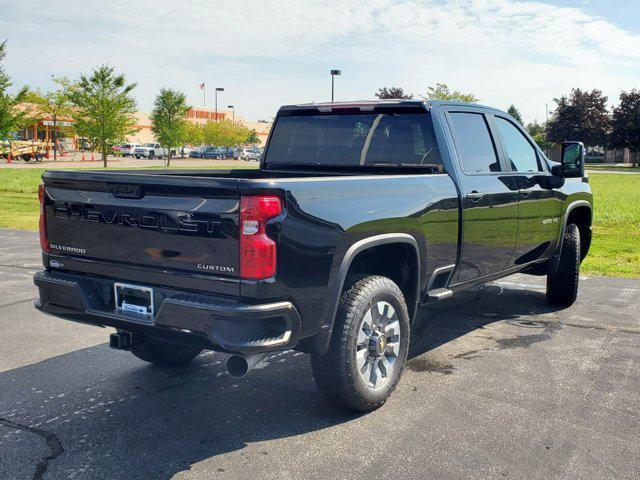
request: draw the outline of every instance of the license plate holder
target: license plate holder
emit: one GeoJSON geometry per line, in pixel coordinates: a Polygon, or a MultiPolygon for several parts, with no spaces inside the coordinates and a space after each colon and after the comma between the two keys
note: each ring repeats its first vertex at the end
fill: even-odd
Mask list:
{"type": "Polygon", "coordinates": [[[123,283],[114,283],[114,292],[115,306],[117,311],[144,316],[152,316],[154,313],[154,293],[152,288],[143,286],[123,283]]]}

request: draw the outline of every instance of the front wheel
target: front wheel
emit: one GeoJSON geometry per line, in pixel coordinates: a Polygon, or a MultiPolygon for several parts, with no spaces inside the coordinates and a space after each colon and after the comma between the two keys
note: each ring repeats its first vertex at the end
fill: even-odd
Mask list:
{"type": "Polygon", "coordinates": [[[407,356],[409,341],[409,318],[408,311],[402,292],[390,278],[374,275],[352,280],[342,293],[329,348],[324,354],[313,354],[311,360],[315,382],[323,396],[330,401],[345,408],[365,412],[375,410],[384,404],[394,390],[401,376],[407,356]]]}
{"type": "Polygon", "coordinates": [[[188,363],[201,353],[202,349],[200,347],[184,343],[169,342],[159,338],[146,336],[130,348],[133,355],[142,360],[160,366],[180,366],[188,363]]]}
{"type": "Polygon", "coordinates": [[[580,260],[581,256],[580,251],[580,231],[576,224],[568,224],[565,230],[559,264],[556,272],[547,276],[547,298],[549,303],[553,305],[564,306],[569,306],[573,304],[577,297],[579,278],[580,260]]]}

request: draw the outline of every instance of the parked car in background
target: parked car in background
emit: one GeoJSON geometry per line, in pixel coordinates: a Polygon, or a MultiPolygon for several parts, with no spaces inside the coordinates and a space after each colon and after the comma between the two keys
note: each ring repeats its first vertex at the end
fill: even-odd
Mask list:
{"type": "Polygon", "coordinates": [[[254,147],[250,148],[243,148],[239,156],[239,159],[244,161],[248,161],[252,160],[259,161],[261,154],[259,149],[254,147]]]}
{"type": "Polygon", "coordinates": [[[192,149],[189,153],[189,158],[202,158],[202,153],[205,148],[207,148],[207,146],[202,145],[192,149]]]}
{"type": "Polygon", "coordinates": [[[229,156],[227,147],[216,147],[218,148],[219,158],[222,159],[227,159],[229,156]]]}
{"type": "Polygon", "coordinates": [[[135,150],[139,145],[138,143],[127,143],[122,145],[121,144],[120,153],[123,157],[125,157],[134,156],[135,150]]]}
{"type": "Polygon", "coordinates": [[[233,159],[235,154],[236,148],[232,147],[226,147],[226,158],[231,159],[233,159]]]}
{"type": "Polygon", "coordinates": [[[227,154],[226,150],[222,147],[208,147],[203,150],[201,158],[208,159],[227,159],[227,154]]]}
{"type": "Polygon", "coordinates": [[[167,150],[158,143],[145,143],[144,145],[136,147],[134,150],[134,154],[135,158],[161,158],[167,155],[167,150]]]}

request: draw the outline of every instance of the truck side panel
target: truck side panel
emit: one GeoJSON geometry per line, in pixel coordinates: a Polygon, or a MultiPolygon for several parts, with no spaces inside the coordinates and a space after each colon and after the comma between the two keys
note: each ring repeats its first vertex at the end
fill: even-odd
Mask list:
{"type": "Polygon", "coordinates": [[[284,179],[267,182],[241,181],[239,190],[281,189],[285,191],[287,214],[281,225],[278,264],[283,267],[277,274],[277,282],[259,282],[241,281],[241,297],[261,300],[285,298],[294,299],[302,317],[308,319],[303,326],[302,337],[314,334],[332,306],[327,287],[334,281],[346,252],[352,244],[360,240],[382,234],[407,233],[414,237],[420,249],[421,268],[420,291],[424,292],[435,269],[455,264],[457,252],[459,205],[456,189],[450,177],[444,174],[431,175],[334,177],[318,179],[284,179]]]}

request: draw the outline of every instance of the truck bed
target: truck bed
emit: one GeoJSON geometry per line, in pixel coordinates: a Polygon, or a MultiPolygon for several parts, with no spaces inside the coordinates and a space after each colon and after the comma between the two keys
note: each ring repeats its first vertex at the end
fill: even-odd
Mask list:
{"type": "MultiPolygon", "coordinates": [[[[397,198],[397,185],[402,181],[407,198],[400,205],[404,209],[408,197],[419,199],[425,175],[411,175],[395,170],[394,175],[368,174],[350,171],[269,171],[256,169],[214,170],[181,170],[49,171],[43,177],[48,200],[45,207],[47,236],[50,244],[50,265],[63,270],[111,276],[134,282],[142,282],[234,296],[240,296],[239,265],[239,203],[241,194],[273,194],[290,199],[288,209],[304,210],[304,221],[312,224],[304,227],[311,233],[314,228],[337,235],[350,227],[350,222],[360,217],[375,220],[379,214],[369,210],[378,200],[385,205],[385,210],[376,210],[386,216],[395,212],[388,198],[397,198]],[[359,216],[352,206],[349,215],[336,204],[339,198],[351,202],[370,196],[372,191],[378,191],[377,196],[361,206],[363,210],[359,216]],[[312,225],[329,216],[334,220],[328,224],[312,225]]],[[[440,182],[444,191],[451,191],[450,181],[440,182]]],[[[297,225],[291,217],[288,225],[297,225]]]]}

